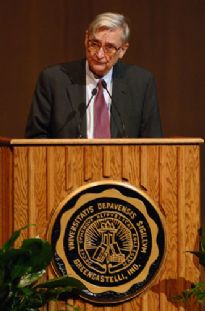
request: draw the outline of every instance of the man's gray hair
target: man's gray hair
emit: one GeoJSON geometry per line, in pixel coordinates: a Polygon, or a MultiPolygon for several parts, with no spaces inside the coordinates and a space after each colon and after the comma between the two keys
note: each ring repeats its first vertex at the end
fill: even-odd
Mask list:
{"type": "Polygon", "coordinates": [[[126,19],[123,15],[115,13],[106,12],[98,15],[95,18],[90,24],[88,29],[88,33],[93,34],[102,28],[109,29],[121,28],[123,31],[123,36],[122,38],[123,42],[128,42],[130,31],[127,20],[126,19]]]}

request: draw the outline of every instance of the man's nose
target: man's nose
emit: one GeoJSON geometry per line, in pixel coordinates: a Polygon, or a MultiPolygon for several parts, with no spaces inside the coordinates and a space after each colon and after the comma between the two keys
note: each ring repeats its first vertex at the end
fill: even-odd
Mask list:
{"type": "Polygon", "coordinates": [[[105,57],[105,53],[103,47],[100,47],[97,52],[97,56],[100,58],[101,58],[105,57]]]}

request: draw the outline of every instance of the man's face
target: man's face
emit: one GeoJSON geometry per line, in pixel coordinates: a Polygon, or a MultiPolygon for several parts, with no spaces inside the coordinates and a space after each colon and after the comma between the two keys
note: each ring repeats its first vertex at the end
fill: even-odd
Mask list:
{"type": "Polygon", "coordinates": [[[113,30],[105,29],[99,29],[96,33],[92,34],[86,33],[85,40],[86,56],[90,69],[96,76],[101,77],[105,75],[112,67],[117,61],[123,57],[128,47],[128,43],[123,43],[122,38],[122,28],[117,28],[113,30]]]}

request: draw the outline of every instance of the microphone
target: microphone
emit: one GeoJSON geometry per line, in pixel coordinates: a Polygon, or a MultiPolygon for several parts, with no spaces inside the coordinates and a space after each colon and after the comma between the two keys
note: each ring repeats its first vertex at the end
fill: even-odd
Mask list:
{"type": "Polygon", "coordinates": [[[93,98],[97,93],[97,89],[96,87],[92,89],[91,96],[84,110],[81,115],[79,127],[79,138],[83,138],[82,133],[82,125],[84,117],[89,106],[93,98]]]}
{"type": "MultiPolygon", "coordinates": [[[[127,138],[128,137],[126,133],[125,126],[124,122],[119,111],[119,110],[116,105],[111,94],[110,93],[107,87],[107,84],[105,80],[103,78],[101,82],[104,89],[105,89],[109,96],[112,101],[112,105],[115,109],[117,113],[121,123],[122,127],[122,136],[123,138],[127,138]]],[[[112,113],[111,114],[112,116],[112,113]]]]}

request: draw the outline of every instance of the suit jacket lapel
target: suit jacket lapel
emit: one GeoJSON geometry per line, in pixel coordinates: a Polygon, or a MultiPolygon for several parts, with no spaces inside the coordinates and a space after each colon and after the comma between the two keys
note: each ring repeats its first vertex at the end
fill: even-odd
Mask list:
{"type": "Polygon", "coordinates": [[[67,94],[68,94],[70,102],[71,102],[72,109],[76,116],[76,120],[79,132],[84,137],[86,137],[87,133],[86,119],[86,78],[85,65],[85,61],[83,58],[83,60],[70,63],[67,63],[62,65],[62,69],[68,76],[67,94]]]}
{"type": "Polygon", "coordinates": [[[125,121],[126,109],[125,104],[127,100],[127,96],[128,92],[126,82],[124,78],[124,68],[122,64],[123,63],[118,62],[113,68],[113,85],[112,96],[113,98],[111,106],[111,135],[113,138],[124,137],[122,136],[126,133],[123,133],[123,126],[125,126],[125,121]]]}

